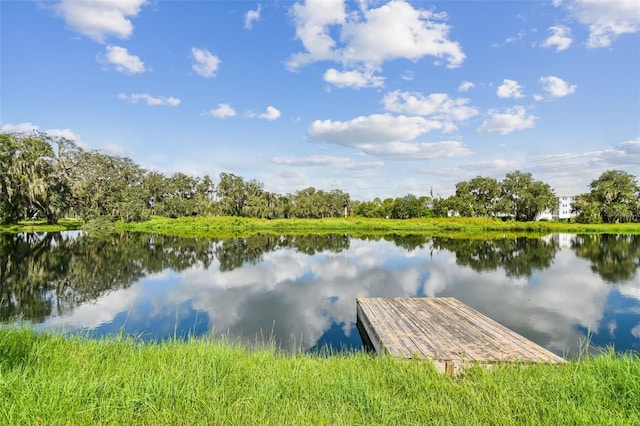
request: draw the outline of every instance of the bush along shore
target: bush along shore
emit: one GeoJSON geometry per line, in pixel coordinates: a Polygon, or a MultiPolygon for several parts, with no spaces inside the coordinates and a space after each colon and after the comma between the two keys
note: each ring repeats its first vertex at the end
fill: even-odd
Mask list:
{"type": "Polygon", "coordinates": [[[610,351],[557,365],[498,365],[490,369],[472,367],[455,379],[437,373],[427,360],[401,360],[359,352],[326,355],[302,353],[285,354],[272,347],[250,350],[219,340],[196,339],[184,342],[144,343],[123,336],[92,340],[85,336],[67,337],[54,333],[39,333],[28,328],[0,326],[0,424],[145,424],[272,425],[295,424],[331,425],[348,424],[520,424],[529,425],[552,424],[590,425],[599,424],[640,424],[640,359],[634,354],[617,355],[610,351]]]}

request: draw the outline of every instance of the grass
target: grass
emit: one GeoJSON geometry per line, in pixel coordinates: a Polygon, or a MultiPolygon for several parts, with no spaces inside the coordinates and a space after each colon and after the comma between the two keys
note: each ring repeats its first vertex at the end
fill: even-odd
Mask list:
{"type": "Polygon", "coordinates": [[[255,233],[348,233],[355,236],[362,235],[397,233],[404,234],[448,235],[455,234],[475,235],[484,237],[488,234],[492,234],[496,237],[527,234],[533,236],[562,232],[573,233],[611,233],[640,234],[640,224],[581,224],[561,222],[525,222],[505,221],[488,218],[441,218],[398,220],[388,219],[348,218],[306,219],[282,219],[274,220],[234,217],[188,217],[176,219],[155,217],[148,221],[137,223],[118,224],[118,229],[136,232],[150,232],[171,235],[193,237],[247,235],[255,233]]]}
{"type": "Polygon", "coordinates": [[[152,424],[263,425],[302,424],[325,425],[356,424],[521,424],[528,425],[551,424],[640,424],[640,359],[635,354],[616,355],[611,351],[562,365],[501,365],[489,370],[474,367],[455,379],[436,373],[429,362],[422,360],[399,360],[359,352],[326,356],[301,353],[286,356],[273,348],[249,350],[222,341],[192,340],[187,342],[143,343],[122,337],[93,340],[86,337],[66,338],[59,334],[40,334],[27,328],[2,327],[0,331],[0,424],[152,424]]]}
{"type": "MultiPolygon", "coordinates": [[[[258,233],[267,234],[306,234],[347,233],[353,236],[400,234],[412,234],[462,236],[466,238],[491,238],[520,236],[525,235],[534,237],[554,233],[599,233],[640,234],[640,223],[612,224],[584,224],[548,221],[528,222],[503,221],[498,219],[484,218],[438,218],[401,220],[391,219],[347,218],[307,219],[278,219],[274,220],[237,217],[198,216],[174,219],[162,217],[154,217],[146,222],[117,223],[115,229],[120,231],[141,232],[149,232],[175,236],[192,237],[222,237],[247,236],[258,233]]],[[[82,228],[92,232],[103,231],[111,226],[106,227],[103,220],[94,221],[84,225],[78,219],[61,219],[58,225],[47,225],[44,220],[25,221],[12,225],[0,225],[0,233],[39,232],[57,231],[82,228]]]]}
{"type": "Polygon", "coordinates": [[[16,224],[4,225],[0,225],[0,234],[12,234],[26,232],[53,232],[69,230],[79,229],[81,225],[81,221],[78,219],[71,219],[68,218],[64,219],[60,219],[57,225],[53,225],[47,224],[46,220],[42,219],[30,220],[23,220],[16,224]]]}

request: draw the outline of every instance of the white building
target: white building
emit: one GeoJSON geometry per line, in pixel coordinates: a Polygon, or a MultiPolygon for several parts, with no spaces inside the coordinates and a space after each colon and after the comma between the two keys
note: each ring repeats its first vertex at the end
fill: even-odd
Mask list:
{"type": "Polygon", "coordinates": [[[572,212],[572,205],[576,200],[578,196],[559,196],[557,198],[558,202],[556,208],[552,211],[548,209],[541,213],[536,219],[537,220],[545,219],[550,220],[567,220],[572,218],[576,216],[576,214],[572,212]]]}
{"type": "Polygon", "coordinates": [[[576,201],[577,197],[575,196],[559,196],[558,199],[558,210],[554,213],[555,219],[568,219],[572,218],[576,216],[576,214],[572,212],[572,204],[576,201]]]}

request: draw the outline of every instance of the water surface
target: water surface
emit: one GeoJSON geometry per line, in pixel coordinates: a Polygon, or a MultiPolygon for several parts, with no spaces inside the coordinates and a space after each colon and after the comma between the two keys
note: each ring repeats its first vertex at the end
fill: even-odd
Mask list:
{"type": "Polygon", "coordinates": [[[264,236],[230,239],[179,238],[145,234],[122,234],[99,240],[76,232],[0,236],[0,321],[26,320],[41,328],[61,328],[98,335],[123,333],[146,339],[220,335],[249,342],[272,340],[284,349],[315,349],[329,345],[335,349],[360,348],[362,344],[355,323],[356,297],[454,297],[559,355],[574,356],[587,336],[594,345],[614,347],[617,351],[640,350],[640,235],[554,235],[539,239],[526,238],[483,240],[417,236],[354,238],[344,235],[264,236]]]}

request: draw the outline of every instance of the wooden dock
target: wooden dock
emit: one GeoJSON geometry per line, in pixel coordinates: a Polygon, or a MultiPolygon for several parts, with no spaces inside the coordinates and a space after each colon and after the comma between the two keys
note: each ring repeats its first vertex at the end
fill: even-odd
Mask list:
{"type": "Polygon", "coordinates": [[[490,364],[501,362],[513,362],[534,363],[538,362],[561,363],[564,359],[543,348],[473,309],[454,298],[358,298],[356,302],[358,327],[365,343],[370,343],[375,351],[402,358],[426,358],[432,360],[438,370],[455,376],[460,368],[469,363],[490,364]]]}

